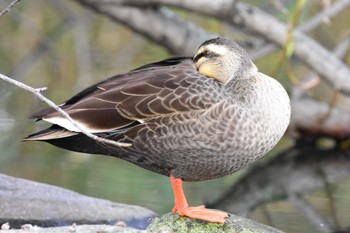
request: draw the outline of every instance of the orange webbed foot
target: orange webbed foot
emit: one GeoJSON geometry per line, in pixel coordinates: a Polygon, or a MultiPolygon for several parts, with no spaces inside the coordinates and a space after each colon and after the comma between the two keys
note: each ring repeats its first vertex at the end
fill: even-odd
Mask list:
{"type": "Polygon", "coordinates": [[[178,178],[176,178],[171,175],[170,174],[170,178],[174,192],[175,203],[175,207],[172,209],[172,213],[176,214],[176,212],[181,216],[186,216],[190,218],[198,219],[210,222],[225,224],[225,218],[230,217],[227,213],[220,211],[208,209],[203,206],[193,207],[189,207],[182,189],[182,180],[178,178]]]}
{"type": "Polygon", "coordinates": [[[220,211],[205,208],[204,206],[199,206],[197,207],[188,207],[177,211],[180,216],[186,216],[190,218],[198,219],[203,220],[209,222],[225,224],[225,218],[228,218],[229,216],[227,213],[220,211]]]}

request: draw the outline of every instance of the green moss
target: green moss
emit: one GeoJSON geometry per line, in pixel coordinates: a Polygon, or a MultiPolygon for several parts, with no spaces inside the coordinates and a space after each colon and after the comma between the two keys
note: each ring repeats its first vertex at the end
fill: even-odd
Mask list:
{"type": "Polygon", "coordinates": [[[180,233],[184,232],[189,233],[204,233],[208,232],[221,233],[219,232],[228,233],[263,233],[261,232],[270,233],[278,233],[282,231],[260,224],[248,219],[243,218],[238,216],[232,215],[227,220],[227,224],[220,224],[204,222],[205,221],[191,219],[186,217],[182,217],[168,213],[158,218],[154,218],[151,223],[147,229],[147,232],[156,233],[160,232],[165,233],[180,233]]]}

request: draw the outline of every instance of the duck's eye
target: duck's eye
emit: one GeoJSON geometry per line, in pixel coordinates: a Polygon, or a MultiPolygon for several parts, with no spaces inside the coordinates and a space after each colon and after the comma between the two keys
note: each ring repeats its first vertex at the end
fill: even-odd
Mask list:
{"type": "Polygon", "coordinates": [[[209,52],[211,51],[205,50],[203,53],[204,58],[205,57],[209,57],[211,53],[209,52]]]}
{"type": "Polygon", "coordinates": [[[206,50],[200,53],[194,57],[194,61],[196,62],[201,58],[205,57],[208,58],[213,57],[214,54],[210,51],[206,50]]]}

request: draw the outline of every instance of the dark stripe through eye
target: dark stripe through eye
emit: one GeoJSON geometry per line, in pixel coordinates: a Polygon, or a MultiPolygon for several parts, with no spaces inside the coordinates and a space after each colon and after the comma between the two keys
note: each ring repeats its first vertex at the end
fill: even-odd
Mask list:
{"type": "Polygon", "coordinates": [[[216,57],[219,55],[217,54],[207,50],[206,50],[202,52],[198,54],[198,55],[193,58],[194,62],[197,62],[200,58],[204,57],[213,58],[211,57],[216,57]]]}
{"type": "Polygon", "coordinates": [[[201,58],[204,56],[204,52],[202,52],[200,53],[193,58],[194,62],[196,62],[201,58]]]}

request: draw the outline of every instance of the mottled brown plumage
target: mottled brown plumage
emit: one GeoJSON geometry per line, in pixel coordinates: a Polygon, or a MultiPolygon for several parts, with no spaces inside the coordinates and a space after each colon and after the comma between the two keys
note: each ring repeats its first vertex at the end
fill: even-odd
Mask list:
{"type": "Polygon", "coordinates": [[[41,140],[69,150],[88,153],[109,155],[124,159],[154,172],[188,181],[197,181],[217,178],[231,173],[251,163],[269,151],[283,135],[289,122],[290,113],[289,98],[282,86],[275,80],[259,72],[244,50],[235,43],[226,39],[216,38],[203,43],[193,58],[173,58],[146,65],[128,73],[115,76],[88,88],[74,96],[61,106],[83,128],[102,137],[120,142],[132,143],[130,147],[119,147],[96,142],[80,133],[78,129],[70,123],[57,112],[50,108],[36,113],[31,117],[53,123],[53,127],[29,136],[25,140],[41,140]]]}

